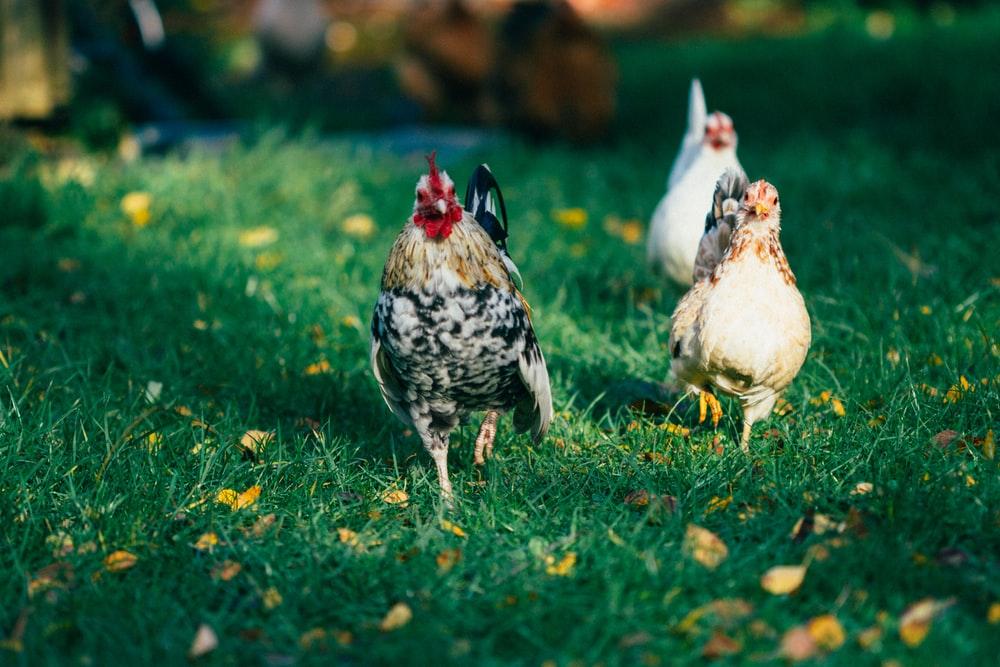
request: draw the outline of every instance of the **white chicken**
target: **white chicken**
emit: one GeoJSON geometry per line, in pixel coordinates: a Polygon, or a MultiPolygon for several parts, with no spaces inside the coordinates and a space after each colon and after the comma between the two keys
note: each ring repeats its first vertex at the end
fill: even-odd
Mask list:
{"type": "Polygon", "coordinates": [[[703,228],[705,202],[710,201],[716,181],[723,172],[729,169],[743,170],[736,155],[737,139],[732,120],[728,115],[717,111],[708,116],[703,92],[699,79],[693,79],[690,88],[687,130],[668,178],[667,192],[656,208],[651,219],[647,257],[654,271],[665,274],[681,285],[692,285],[692,270],[703,228]]]}
{"type": "MultiPolygon", "coordinates": [[[[712,393],[713,389],[738,398],[742,404],[744,419],[740,448],[747,452],[753,424],[769,415],[776,401],[798,373],[805,359],[811,340],[810,319],[779,240],[781,212],[777,190],[770,184],[762,180],[748,186],[739,209],[732,234],[719,262],[704,279],[698,281],[679,302],[673,314],[669,345],[672,357],[672,369],[678,379],[700,395],[700,422],[705,420],[706,406],[711,407],[713,424],[717,426],[722,413],[718,400],[712,393]]],[[[718,190],[733,182],[731,172],[719,180],[718,190]]],[[[722,235],[710,236],[710,230],[705,233],[706,244],[713,238],[722,241],[722,235]]]]}

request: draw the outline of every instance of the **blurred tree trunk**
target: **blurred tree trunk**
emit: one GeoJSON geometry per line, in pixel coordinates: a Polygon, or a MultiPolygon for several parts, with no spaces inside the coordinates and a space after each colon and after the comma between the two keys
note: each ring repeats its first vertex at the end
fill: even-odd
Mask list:
{"type": "Polygon", "coordinates": [[[68,62],[69,41],[65,2],[61,0],[0,0],[0,119],[24,118],[39,119],[49,117],[55,108],[69,100],[70,82],[68,62]]]}

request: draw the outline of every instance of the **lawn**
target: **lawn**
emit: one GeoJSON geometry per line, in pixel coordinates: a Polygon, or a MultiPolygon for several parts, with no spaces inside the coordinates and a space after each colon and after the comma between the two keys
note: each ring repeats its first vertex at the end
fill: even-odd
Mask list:
{"type": "Polygon", "coordinates": [[[1000,19],[986,14],[945,27],[909,24],[883,43],[847,27],[795,39],[622,44],[621,126],[610,144],[584,149],[500,139],[469,151],[442,150],[440,163],[461,183],[477,162],[487,160],[502,183],[511,219],[511,242],[552,378],[557,415],[547,440],[536,446],[501,422],[496,458],[481,471],[472,465],[472,425],[452,438],[451,471],[459,501],[453,512],[441,508],[432,461],[384,406],[368,367],[368,324],[385,255],[412,207],[413,187],[424,166],[420,153],[393,155],[355,141],[261,129],[239,146],[174,153],[131,163],[3,133],[0,155],[0,664],[182,664],[199,625],[212,627],[220,647],[199,660],[211,664],[371,663],[666,664],[779,661],[783,636],[830,664],[990,664],[1000,652],[1000,476],[993,452],[1000,425],[1000,268],[1000,137],[995,126],[1000,100],[1000,19]],[[669,315],[681,292],[649,276],[631,219],[645,224],[660,195],[682,128],[687,78],[701,74],[710,104],[734,116],[746,170],[778,185],[784,209],[783,243],[813,319],[813,346],[784,411],[756,429],[749,457],[735,445],[740,411],[732,401],[718,430],[696,424],[696,407],[667,393],[669,315]],[[760,585],[769,567],[805,563],[809,566],[797,592],[774,596],[760,585]],[[684,542],[692,524],[713,532],[729,549],[718,564],[684,542]],[[933,598],[927,627],[903,618],[908,606],[933,598]],[[572,207],[587,212],[583,226],[559,224],[554,213],[572,207]],[[263,444],[244,436],[250,430],[274,432],[263,444]]]}

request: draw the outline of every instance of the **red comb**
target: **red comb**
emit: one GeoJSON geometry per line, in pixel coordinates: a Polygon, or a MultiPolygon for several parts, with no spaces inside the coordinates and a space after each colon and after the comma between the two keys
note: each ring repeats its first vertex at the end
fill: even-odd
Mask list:
{"type": "Polygon", "coordinates": [[[432,188],[441,188],[441,183],[439,173],[435,163],[436,155],[436,149],[426,156],[430,168],[429,175],[429,181],[432,188]]]}

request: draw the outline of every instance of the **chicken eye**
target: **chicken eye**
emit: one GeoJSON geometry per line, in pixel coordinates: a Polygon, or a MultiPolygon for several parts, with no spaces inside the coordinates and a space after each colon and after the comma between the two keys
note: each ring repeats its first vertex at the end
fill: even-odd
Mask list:
{"type": "Polygon", "coordinates": [[[779,197],[775,196],[772,203],[773,205],[777,205],[778,203],[778,198],[779,197]]]}
{"type": "Polygon", "coordinates": [[[417,197],[420,202],[421,200],[421,202],[426,200],[426,193],[422,191],[418,191],[417,193],[417,197]]]}

